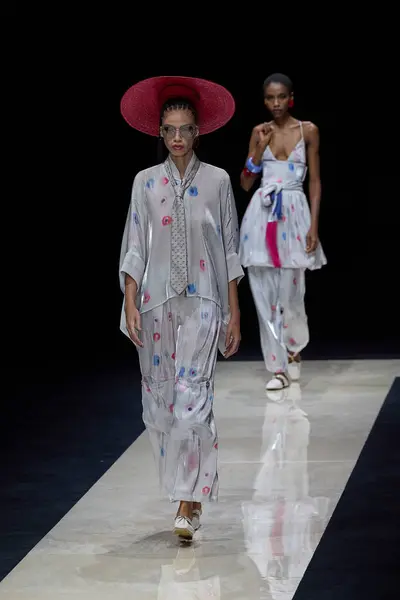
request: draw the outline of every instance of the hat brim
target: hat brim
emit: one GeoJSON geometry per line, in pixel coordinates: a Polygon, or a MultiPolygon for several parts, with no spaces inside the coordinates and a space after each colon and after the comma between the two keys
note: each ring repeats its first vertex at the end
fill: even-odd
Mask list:
{"type": "Polygon", "coordinates": [[[157,137],[159,133],[161,110],[164,102],[174,97],[186,98],[193,104],[198,116],[198,125],[201,136],[210,133],[224,126],[232,117],[235,111],[235,102],[230,92],[220,85],[203,79],[187,77],[169,76],[161,76],[147,79],[135,84],[126,91],[121,100],[121,113],[123,117],[130,126],[146,134],[157,137]]]}

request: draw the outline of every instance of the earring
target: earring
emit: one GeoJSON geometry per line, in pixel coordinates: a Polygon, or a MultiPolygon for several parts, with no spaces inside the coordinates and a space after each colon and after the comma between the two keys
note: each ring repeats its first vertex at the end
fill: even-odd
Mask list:
{"type": "Polygon", "coordinates": [[[292,98],[290,99],[288,104],[289,108],[293,108],[294,104],[294,99],[292,98]]]}

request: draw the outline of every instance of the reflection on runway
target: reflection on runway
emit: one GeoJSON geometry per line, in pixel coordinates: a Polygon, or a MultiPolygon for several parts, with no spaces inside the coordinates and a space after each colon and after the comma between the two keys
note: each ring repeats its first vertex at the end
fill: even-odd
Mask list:
{"type": "Polygon", "coordinates": [[[215,413],[220,439],[219,469],[221,489],[220,502],[205,506],[200,529],[191,546],[181,546],[172,531],[176,507],[160,499],[158,479],[148,438],[142,434],[106,473],[26,556],[0,584],[0,600],[179,600],[291,600],[342,493],[400,365],[399,361],[308,361],[303,364],[301,388],[295,383],[287,390],[265,396],[265,368],[261,362],[220,363],[217,371],[215,413]]]}
{"type": "Polygon", "coordinates": [[[310,433],[310,423],[306,413],[301,407],[301,390],[299,384],[293,383],[290,387],[279,392],[267,392],[271,401],[266,404],[262,438],[261,463],[254,485],[253,501],[243,503],[243,522],[248,556],[254,561],[264,582],[264,593],[270,593],[272,598],[292,598],[299,581],[303,575],[315,549],[313,534],[313,526],[319,521],[318,531],[325,527],[330,500],[326,497],[310,497],[307,456],[310,433]]]}
{"type": "MultiPolygon", "coordinates": [[[[329,497],[310,497],[307,464],[307,452],[310,434],[310,423],[306,413],[301,407],[301,390],[299,384],[294,383],[291,387],[280,392],[269,393],[265,408],[259,469],[254,484],[253,500],[242,503],[244,536],[248,556],[258,569],[259,575],[258,590],[254,590],[254,598],[284,598],[291,599],[316,547],[313,528],[318,521],[317,531],[325,528],[329,505],[329,497]]],[[[211,577],[203,578],[208,559],[196,558],[196,550],[190,547],[181,547],[173,564],[162,565],[162,573],[157,600],[221,599],[221,586],[217,567],[211,577]]]]}
{"type": "Polygon", "coordinates": [[[221,592],[220,579],[218,574],[204,579],[201,573],[201,560],[196,562],[195,549],[188,547],[183,547],[178,550],[177,556],[172,564],[163,565],[161,569],[161,577],[157,600],[170,600],[221,599],[221,592]]]}

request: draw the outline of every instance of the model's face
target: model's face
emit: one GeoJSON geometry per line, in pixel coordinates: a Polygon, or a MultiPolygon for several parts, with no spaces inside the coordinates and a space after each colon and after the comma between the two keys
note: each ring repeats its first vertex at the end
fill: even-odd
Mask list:
{"type": "Polygon", "coordinates": [[[270,111],[274,118],[279,118],[287,112],[289,108],[289,102],[293,95],[294,94],[290,94],[288,89],[285,85],[278,83],[272,83],[267,86],[264,92],[264,101],[266,108],[270,111]]]}
{"type": "Polygon", "coordinates": [[[198,135],[198,131],[193,114],[189,110],[180,109],[167,111],[164,115],[161,128],[161,135],[169,152],[174,156],[179,157],[183,156],[192,150],[194,141],[198,135]]]}

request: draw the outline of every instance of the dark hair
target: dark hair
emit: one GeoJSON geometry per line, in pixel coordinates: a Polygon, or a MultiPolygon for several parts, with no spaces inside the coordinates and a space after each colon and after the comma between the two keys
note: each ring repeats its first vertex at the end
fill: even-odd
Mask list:
{"type": "Polygon", "coordinates": [[[174,110],[186,110],[192,113],[196,124],[197,122],[197,113],[194,107],[190,102],[190,101],[184,98],[171,98],[164,103],[161,110],[160,119],[160,125],[165,113],[174,110]]]}
{"type": "Polygon", "coordinates": [[[275,73],[271,75],[264,81],[263,88],[264,93],[266,89],[271,83],[278,83],[284,85],[288,90],[291,95],[293,91],[293,84],[290,78],[287,76],[281,73],[275,73]]]}
{"type": "MultiPolygon", "coordinates": [[[[178,97],[169,99],[164,103],[161,109],[160,116],[160,126],[161,126],[163,118],[166,112],[174,110],[186,110],[192,113],[195,122],[197,125],[197,112],[191,102],[184,98],[178,97]]],[[[159,137],[158,141],[157,156],[160,163],[164,161],[166,157],[166,151],[164,141],[162,137],[159,137]]]]}

